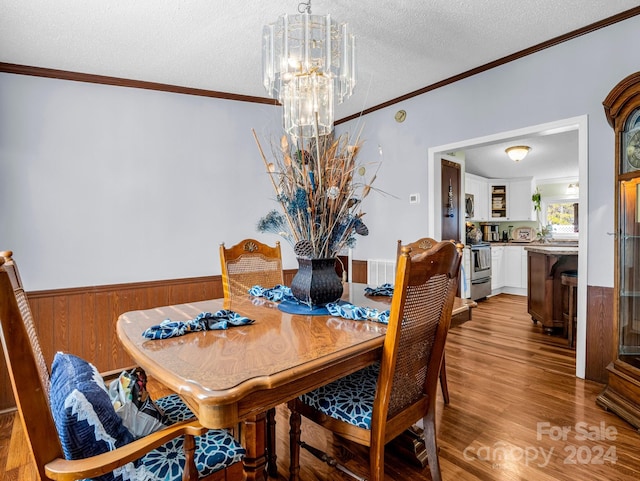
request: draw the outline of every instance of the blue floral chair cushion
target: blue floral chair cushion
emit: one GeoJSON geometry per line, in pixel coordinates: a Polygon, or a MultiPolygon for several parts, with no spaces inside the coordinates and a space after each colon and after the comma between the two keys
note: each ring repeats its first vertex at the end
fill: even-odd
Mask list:
{"type": "MultiPolygon", "coordinates": [[[[111,402],[104,381],[94,366],[78,357],[69,354],[57,353],[52,366],[50,397],[51,409],[66,459],[80,459],[106,452],[133,441],[133,435],[124,427],[111,402]]],[[[102,481],[152,481],[180,479],[185,460],[183,448],[183,437],[179,437],[150,452],[136,462],[128,464],[96,479],[102,481]]],[[[196,437],[196,464],[201,478],[243,459],[245,451],[226,430],[210,430],[205,435],[196,437]]],[[[155,401],[172,423],[178,422],[195,417],[176,394],[155,401]]]]}
{"type": "Polygon", "coordinates": [[[299,398],[302,402],[331,417],[365,429],[371,429],[371,420],[380,364],[376,363],[365,368],[303,395],[299,398]]]}

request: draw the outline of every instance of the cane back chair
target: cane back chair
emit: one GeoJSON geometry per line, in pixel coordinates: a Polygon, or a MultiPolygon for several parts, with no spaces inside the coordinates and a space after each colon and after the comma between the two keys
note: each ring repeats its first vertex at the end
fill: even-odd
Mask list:
{"type": "Polygon", "coordinates": [[[276,242],[275,248],[253,239],[246,239],[231,247],[226,248],[224,242],[220,246],[220,258],[221,262],[223,290],[225,299],[231,299],[238,296],[246,296],[250,288],[256,284],[266,288],[270,288],[284,283],[280,243],[276,242]]]}
{"type": "MultiPolygon", "coordinates": [[[[274,247],[269,246],[254,239],[246,239],[228,248],[222,243],[220,247],[220,256],[222,275],[223,291],[225,300],[231,300],[235,297],[246,297],[250,288],[256,285],[266,288],[270,288],[284,284],[280,243],[277,241],[274,247]]],[[[269,409],[266,414],[267,425],[266,429],[267,469],[269,475],[273,477],[277,476],[277,472],[275,448],[276,443],[275,436],[275,409],[269,409]]]]}
{"type": "Polygon", "coordinates": [[[441,481],[437,448],[435,418],[437,385],[447,333],[450,324],[463,246],[446,241],[437,243],[430,249],[416,256],[410,255],[410,248],[403,248],[399,259],[389,321],[381,361],[346,377],[308,393],[288,403],[291,412],[290,423],[290,481],[297,481],[299,477],[301,415],[328,429],[341,437],[369,447],[371,481],[382,481],[384,477],[384,450],[386,444],[422,418],[424,426],[423,433],[432,480],[441,481]]]}
{"type": "MultiPolygon", "coordinates": [[[[405,245],[411,249],[411,256],[417,255],[425,251],[430,249],[439,242],[432,238],[426,237],[405,245]]],[[[439,378],[444,404],[448,405],[450,402],[447,379],[446,368],[446,355],[443,354],[442,364],[439,378]]],[[[396,259],[398,260],[402,249],[402,240],[397,240],[397,255],[396,259]]]]}
{"type": "Polygon", "coordinates": [[[137,439],[123,425],[112,404],[103,381],[118,377],[119,371],[115,371],[105,378],[100,377],[94,367],[77,357],[62,353],[56,354],[53,366],[49,371],[41,350],[31,312],[11,251],[2,251],[0,255],[0,337],[22,426],[40,478],[66,481],[89,478],[112,479],[170,479],[220,481],[240,481],[244,475],[241,461],[244,451],[225,430],[208,430],[201,425],[175,394],[155,401],[167,417],[167,427],[137,439]],[[63,392],[60,386],[69,387],[68,394],[57,398],[55,393],[63,392]],[[87,450],[97,454],[86,457],[77,455],[87,450]]]}

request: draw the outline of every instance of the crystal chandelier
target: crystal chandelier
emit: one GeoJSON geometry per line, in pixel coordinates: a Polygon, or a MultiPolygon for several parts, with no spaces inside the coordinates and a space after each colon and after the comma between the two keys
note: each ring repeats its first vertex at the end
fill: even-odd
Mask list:
{"type": "Polygon", "coordinates": [[[311,0],[299,4],[297,15],[281,15],[275,23],[265,26],[263,32],[263,83],[269,95],[278,99],[283,106],[283,126],[288,135],[305,139],[328,134],[333,130],[335,101],[341,103],[351,96],[356,83],[355,60],[355,38],[349,31],[346,23],[339,24],[328,15],[311,15],[311,0]]]}

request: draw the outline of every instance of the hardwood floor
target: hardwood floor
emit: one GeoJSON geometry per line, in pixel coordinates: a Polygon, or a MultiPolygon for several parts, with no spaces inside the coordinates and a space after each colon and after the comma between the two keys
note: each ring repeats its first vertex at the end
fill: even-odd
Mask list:
{"type": "MultiPolygon", "coordinates": [[[[603,480],[630,481],[640,479],[640,434],[622,420],[596,406],[595,400],[603,385],[575,378],[575,352],[567,348],[565,339],[544,334],[541,327],[533,324],[526,312],[526,297],[500,295],[481,302],[474,310],[472,320],[451,329],[447,343],[447,372],[451,404],[444,406],[440,393],[438,401],[438,435],[442,476],[445,481],[506,480],[603,480]]],[[[5,472],[3,480],[37,480],[18,422],[13,423],[13,415],[0,416],[0,472],[5,472]]],[[[365,448],[334,438],[323,429],[303,422],[302,440],[324,450],[360,476],[367,476],[367,452],[365,448]]],[[[388,447],[386,455],[386,479],[391,481],[430,480],[429,470],[414,467],[388,447]]],[[[301,458],[301,477],[302,481],[351,480],[303,450],[301,458]]],[[[277,410],[278,458],[279,481],[286,479],[288,471],[288,413],[283,405],[277,410]]]]}

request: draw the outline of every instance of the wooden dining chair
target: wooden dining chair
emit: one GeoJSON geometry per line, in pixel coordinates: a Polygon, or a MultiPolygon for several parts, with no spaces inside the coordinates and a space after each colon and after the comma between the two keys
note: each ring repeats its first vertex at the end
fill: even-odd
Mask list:
{"type": "MultiPolygon", "coordinates": [[[[431,248],[439,242],[432,238],[426,237],[405,245],[411,249],[411,255],[413,256],[421,253],[431,248]]],[[[446,368],[446,355],[443,354],[442,364],[439,378],[444,404],[448,405],[450,402],[447,379],[446,368]]],[[[397,258],[398,260],[402,250],[402,240],[397,240],[397,258]]]]}
{"type": "Polygon", "coordinates": [[[280,243],[276,242],[275,248],[253,239],[246,239],[231,247],[227,248],[223,242],[220,246],[220,257],[224,298],[229,299],[239,296],[247,296],[248,290],[256,284],[266,288],[271,288],[279,284],[284,284],[280,243]]]}
{"type": "MultiPolygon", "coordinates": [[[[254,239],[246,239],[228,248],[223,243],[219,246],[222,276],[223,290],[225,300],[230,300],[236,297],[246,297],[250,288],[256,285],[266,288],[272,288],[279,284],[284,284],[280,243],[277,241],[274,247],[269,246],[254,239]]],[[[273,477],[277,476],[276,456],[275,451],[276,440],[275,409],[269,409],[266,414],[266,442],[268,474],[273,477]]]]}
{"type": "Polygon", "coordinates": [[[290,481],[298,481],[301,426],[301,415],[344,438],[369,447],[371,481],[384,481],[384,450],[386,444],[422,418],[424,426],[423,434],[432,480],[441,481],[435,426],[436,392],[446,338],[450,324],[463,247],[450,241],[436,243],[432,248],[418,255],[413,256],[409,248],[403,246],[396,272],[395,287],[381,361],[302,396],[288,403],[290,410],[290,481]]]}
{"type": "Polygon", "coordinates": [[[242,461],[244,450],[226,430],[206,430],[175,394],[157,400],[156,405],[164,411],[166,427],[145,436],[135,439],[112,405],[105,382],[118,377],[120,370],[103,378],[91,364],[71,354],[57,353],[51,369],[47,368],[38,339],[30,307],[10,251],[3,251],[0,256],[0,337],[19,415],[40,479],[71,480],[100,477],[100,480],[121,479],[167,479],[222,481],[242,480],[244,475],[242,461]]]}

